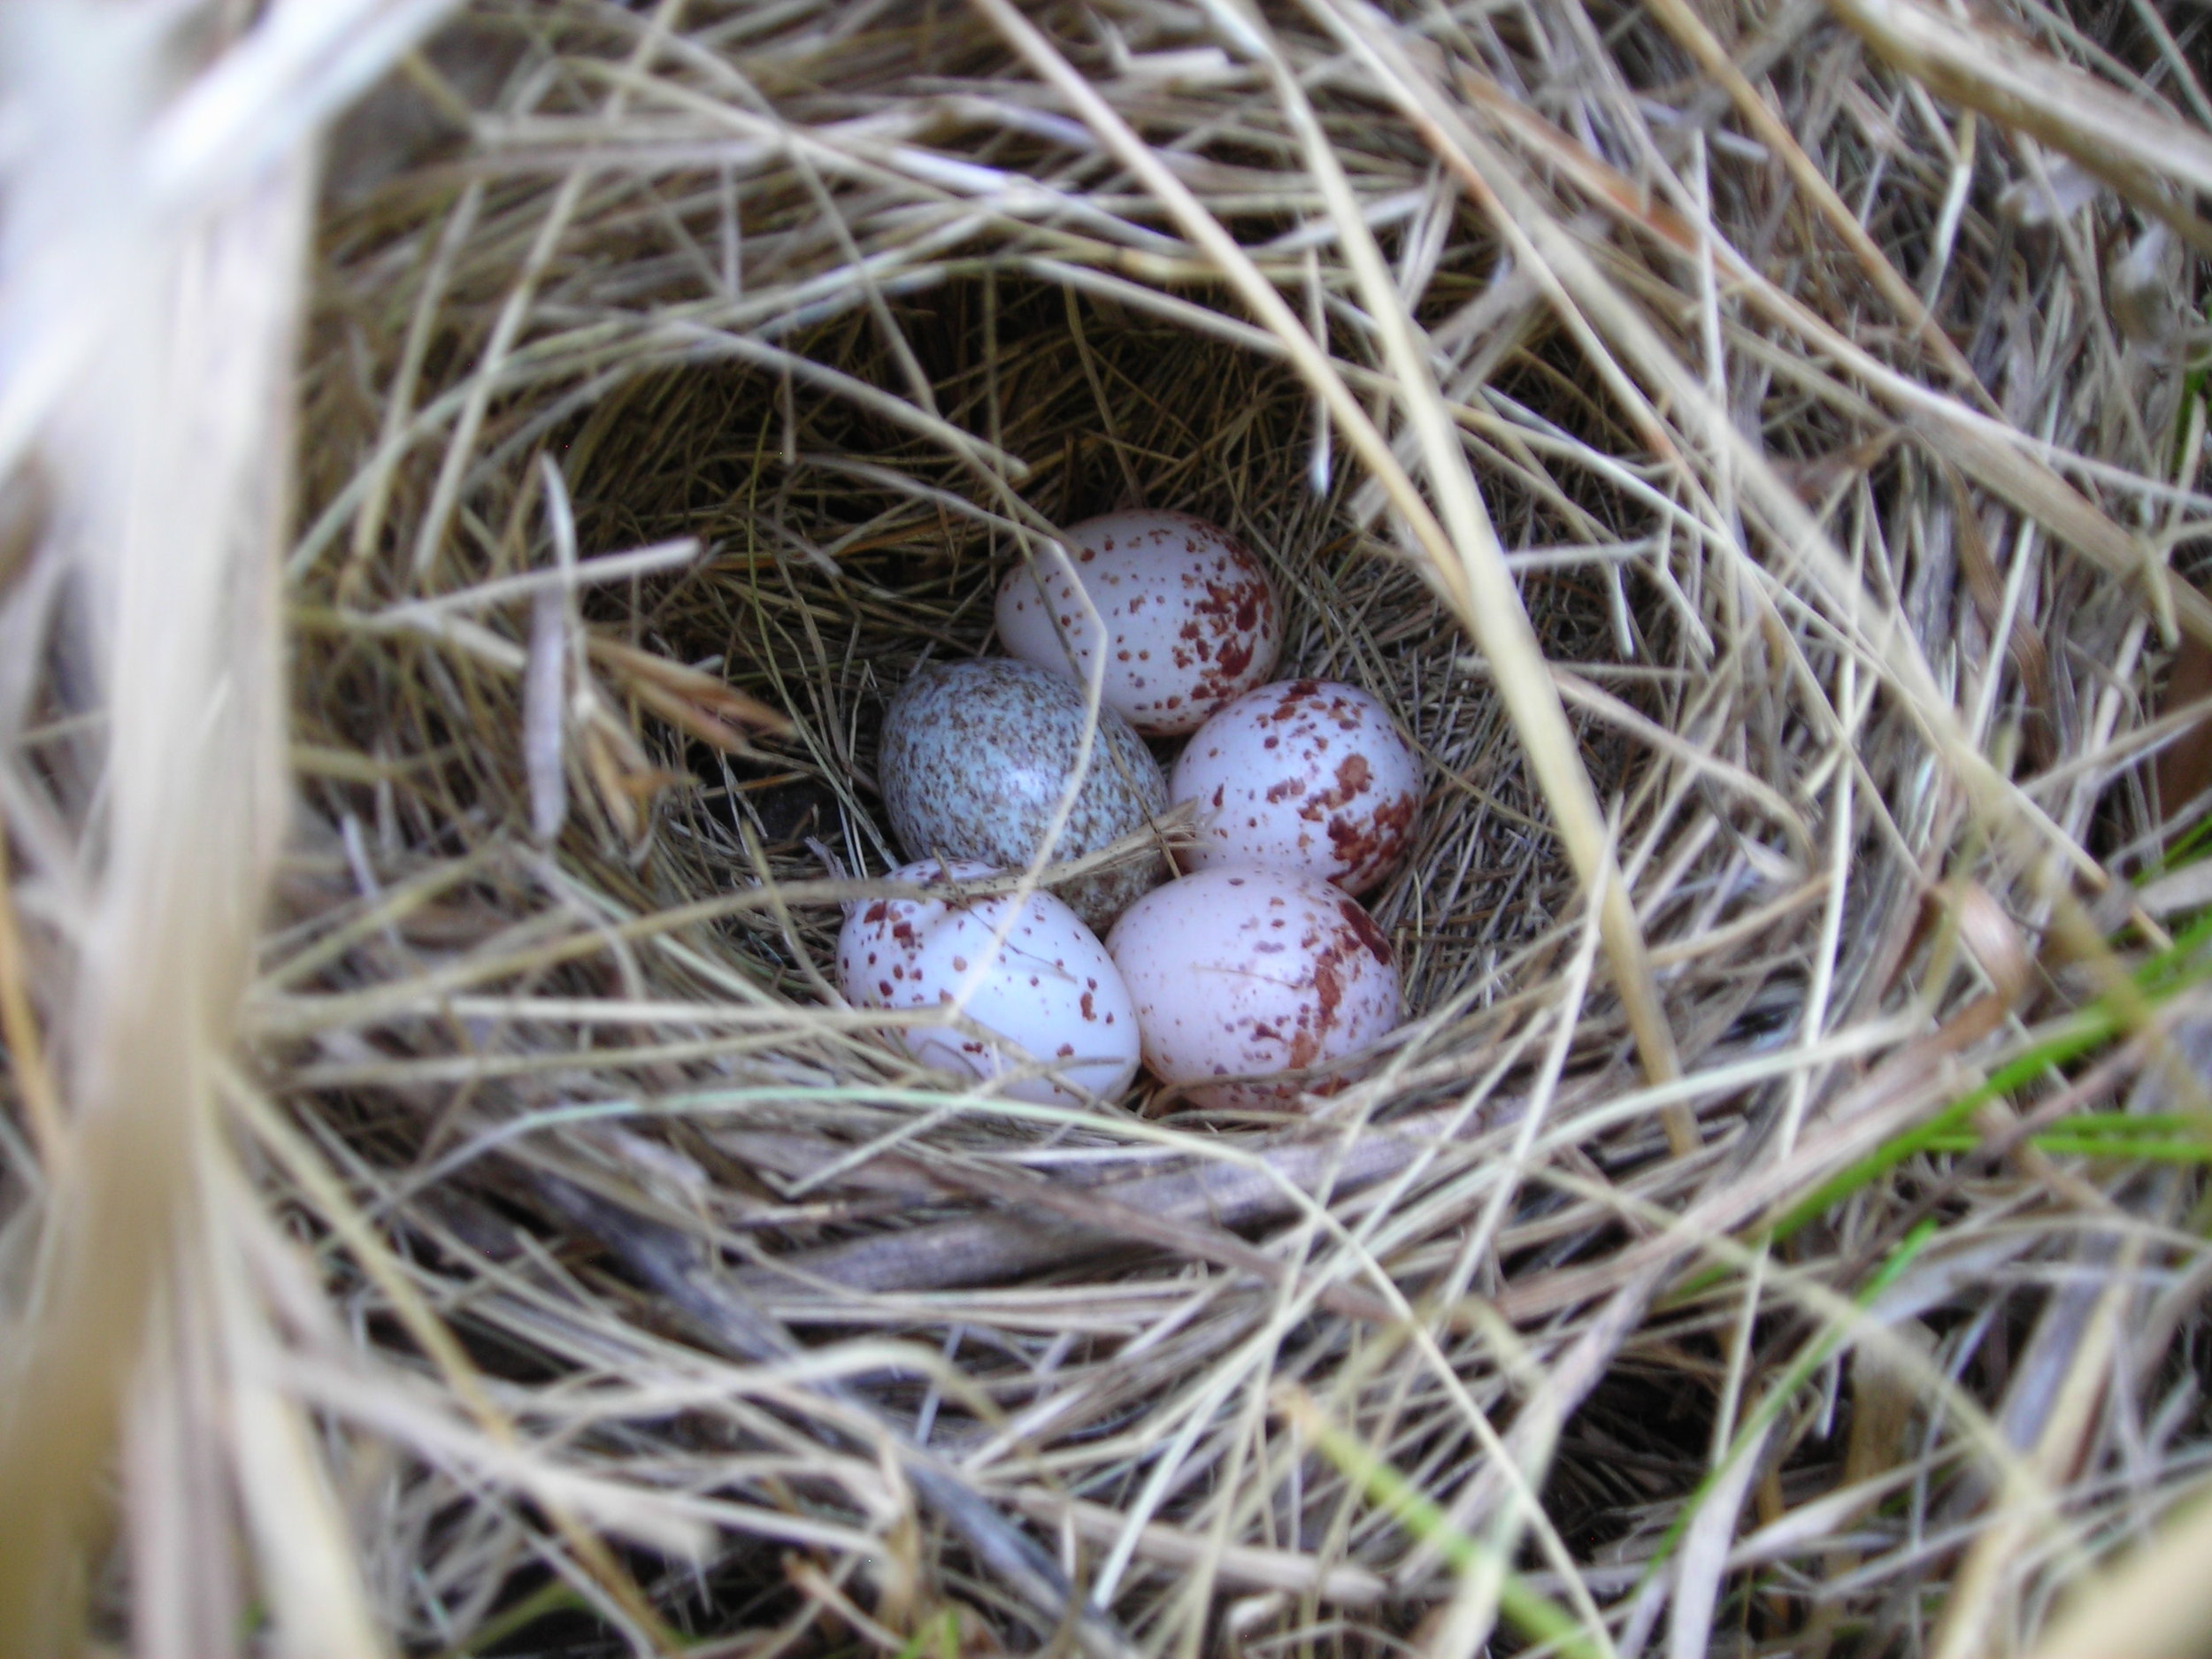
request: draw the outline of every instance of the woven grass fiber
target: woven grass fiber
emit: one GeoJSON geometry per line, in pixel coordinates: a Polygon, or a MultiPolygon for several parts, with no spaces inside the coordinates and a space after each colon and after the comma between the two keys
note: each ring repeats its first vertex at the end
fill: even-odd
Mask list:
{"type": "Polygon", "coordinates": [[[2207,1640],[2205,1205],[2212,1063],[2200,835],[2212,795],[2200,194],[2212,189],[2212,13],[2131,0],[699,0],[114,5],[21,0],[0,39],[0,1650],[12,1655],[2171,1655],[2207,1640]],[[1275,1112],[1209,1113],[1151,1084],[1086,1108],[1035,1106],[919,1068],[832,984],[841,910],[899,863],[873,774],[883,704],[918,664],[989,651],[995,583],[1064,526],[1127,504],[1198,512],[1259,553],[1288,607],[1285,671],[1357,682],[1387,702],[1421,750],[1426,793],[1412,857],[1369,902],[1402,968],[1409,1017],[1348,1087],[1275,1112]]]}

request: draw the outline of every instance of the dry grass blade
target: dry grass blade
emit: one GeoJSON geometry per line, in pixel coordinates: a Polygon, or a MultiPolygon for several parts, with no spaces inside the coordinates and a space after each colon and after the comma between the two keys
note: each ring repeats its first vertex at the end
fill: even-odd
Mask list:
{"type": "Polygon", "coordinates": [[[1722,88],[1757,135],[1779,158],[1793,181],[1815,204],[1824,222],[1842,236],[1863,270],[1950,376],[1964,387],[1978,388],[1970,364],[1928,313],[1918,294],[1907,282],[1800,145],[1786,124],[1771,110],[1686,0],[1654,0],[1654,8],[1667,27],[1722,88]]]}
{"type": "Polygon", "coordinates": [[[1916,0],[1832,0],[1836,12],[1882,56],[1937,92],[2035,136],[2125,190],[2137,204],[2166,218],[2203,249],[2212,239],[2189,209],[2171,207],[2161,198],[2154,181],[2169,180],[2200,196],[2212,195],[2212,134],[2046,54],[2014,29],[1951,13],[1916,0]]]}
{"type": "MultiPolygon", "coordinates": [[[[0,1423],[0,1479],[17,1495],[0,1547],[0,1637],[26,1655],[74,1648],[86,1612],[73,1558],[98,1525],[95,1496],[119,1440],[134,1476],[126,1506],[141,1585],[140,1628],[150,1645],[227,1642],[240,1599],[227,1540],[204,1528],[197,1507],[212,1482],[256,1525],[258,1570],[284,1651],[367,1655],[375,1640],[335,1514],[318,1500],[277,1527],[269,1505],[318,1494],[296,1401],[280,1401],[224,1455],[188,1427],[191,1383],[218,1394],[252,1366],[262,1319],[214,1192],[231,1157],[219,1129],[212,1076],[228,1043],[284,819],[280,650],[272,563],[281,530],[289,372],[312,173],[303,147],[238,154],[232,119],[279,96],[313,117],[302,52],[331,54],[317,68],[375,74],[385,64],[369,38],[406,17],[368,7],[277,7],[200,81],[179,88],[157,37],[90,7],[21,7],[4,42],[10,111],[42,132],[42,148],[12,154],[7,229],[15,255],[0,334],[43,345],[11,380],[11,461],[24,423],[39,419],[53,503],[38,558],[71,573],[82,705],[103,719],[99,859],[58,878],[77,902],[59,918],[77,982],[69,1036],[71,1114],[65,1144],[50,1134],[35,1328],[9,1341],[9,1409],[0,1423]],[[72,104],[71,86],[106,86],[108,95],[72,104]]],[[[45,794],[58,780],[26,778],[16,749],[14,801],[45,794]]]]}
{"type": "MultiPolygon", "coordinates": [[[[540,1176],[533,1185],[544,1202],[604,1242],[630,1267],[739,1357],[771,1362],[791,1358],[797,1351],[791,1339],[748,1302],[718,1285],[687,1239],[674,1229],[656,1225],[554,1176],[540,1176]]],[[[1071,1630],[1085,1653],[1116,1659],[1134,1651],[1110,1618],[1075,1601],[1073,1590],[1054,1563],[1026,1537],[1009,1526],[951,1471],[912,1448],[896,1448],[917,1486],[1042,1617],[1044,1631],[1071,1630]]],[[[899,1438],[895,1425],[881,1425],[895,1448],[899,1438]]]]}
{"type": "Polygon", "coordinates": [[[2034,1659],[2139,1659],[2185,1651],[2199,1642],[2212,1614],[2212,1597],[2205,1586],[2202,1564],[2211,1526],[2200,1495],[2185,1507],[2150,1544],[2139,1549],[2106,1577],[2079,1585],[2070,1604],[2032,1651],[2034,1659]]]}

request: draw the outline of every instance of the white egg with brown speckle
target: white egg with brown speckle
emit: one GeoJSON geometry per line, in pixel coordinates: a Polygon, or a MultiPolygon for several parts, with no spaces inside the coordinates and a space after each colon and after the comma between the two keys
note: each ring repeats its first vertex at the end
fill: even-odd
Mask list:
{"type": "MultiPolygon", "coordinates": [[[[1051,849],[1056,861],[1073,860],[1149,826],[1166,808],[1166,780],[1148,749],[1119,717],[1102,707],[1094,730],[1087,718],[1084,692],[1071,680],[1027,664],[997,658],[924,666],[914,673],[886,710],[877,775],[892,829],[909,858],[941,856],[979,860],[999,868],[1026,868],[1048,833],[1079,764],[1083,779],[1051,849]]],[[[1156,852],[1060,884],[1052,888],[1091,926],[1101,929],[1165,875],[1164,860],[1156,852]]]]}
{"type": "Polygon", "coordinates": [[[1196,843],[1181,858],[1187,869],[1242,862],[1302,871],[1358,895],[1371,889],[1397,866],[1410,846],[1422,787],[1421,760],[1380,701],[1356,686],[1298,679],[1257,687],[1224,707],[1194,733],[1176,763],[1171,784],[1171,801],[1194,803],[1196,843]]]}
{"type": "Polygon", "coordinates": [[[1380,1040],[1401,1020],[1400,981],[1388,940],[1357,902],[1327,882],[1289,872],[1245,865],[1204,871],[1160,887],[1129,909],[1108,935],[1107,945],[1136,1009],[1145,1064],[1162,1082],[1182,1087],[1195,1103],[1210,1108],[1279,1104],[1342,1086],[1342,1074],[1299,1083],[1265,1081],[1281,1071],[1327,1066],[1380,1040]]]}
{"type": "Polygon", "coordinates": [[[1233,535],[1189,514],[1132,509],[1083,521],[1067,530],[1065,548],[1049,544],[1033,566],[1025,563],[1008,573],[997,595],[996,618],[1001,640],[1010,657],[1081,680],[1102,660],[1103,699],[1140,732],[1155,736],[1188,733],[1226,702],[1267,680],[1279,654],[1283,631],[1280,605],[1263,565],[1233,535]]]}
{"type": "MultiPolygon", "coordinates": [[[[1133,1005],[1119,972],[1094,933],[1064,903],[1045,892],[1027,895],[872,899],[851,903],[837,946],[837,977],[848,1002],[868,1009],[957,1010],[965,1024],[902,1025],[896,1033],[910,1054],[933,1068],[974,1079],[1010,1079],[1001,1091],[1010,1097],[1039,1103],[1079,1104],[1093,1096],[1111,1099],[1128,1087],[1139,1064],[1141,1035],[1133,1005]]],[[[1001,873],[981,862],[926,860],[892,872],[891,881],[924,885],[1001,873]]]]}

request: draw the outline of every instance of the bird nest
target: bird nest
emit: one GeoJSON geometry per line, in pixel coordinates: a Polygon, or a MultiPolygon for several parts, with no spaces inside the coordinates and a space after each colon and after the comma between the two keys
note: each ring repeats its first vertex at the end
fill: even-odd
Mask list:
{"type": "MultiPolygon", "coordinates": [[[[2212,1450],[2197,1392],[2201,1071],[2190,831],[2212,774],[2195,738],[2212,611],[2180,578],[2212,515],[2195,487],[2206,403],[2186,365],[2200,41],[2122,7],[1970,22],[1934,5],[1239,8],[572,4],[479,4],[339,126],[312,244],[293,522],[282,564],[294,804],[242,994],[245,1048],[209,1074],[274,1254],[238,1279],[330,1486],[318,1522],[358,1551],[358,1607],[411,1651],[1315,1653],[1705,1650],[2009,1652],[2032,1641],[2084,1563],[2152,1527],[2212,1450]],[[918,663],[990,651],[995,584],[1058,526],[1128,504],[1187,510],[1228,527],[1267,563],[1288,611],[1284,670],[1361,684],[1395,711],[1426,768],[1413,855],[1369,902],[1402,969],[1409,1017],[1351,1087],[1291,1110],[1208,1114],[1165,1090],[1082,1109],[1028,1103],[918,1067],[833,985],[841,909],[900,863],[873,777],[883,705],[918,663]]],[[[14,1044],[10,1248],[32,1283],[86,1054],[24,1058],[100,957],[71,933],[65,868],[102,833],[97,706],[53,627],[70,541],[28,531],[12,612],[53,672],[25,680],[10,764],[22,898],[0,942],[14,1044]]]]}

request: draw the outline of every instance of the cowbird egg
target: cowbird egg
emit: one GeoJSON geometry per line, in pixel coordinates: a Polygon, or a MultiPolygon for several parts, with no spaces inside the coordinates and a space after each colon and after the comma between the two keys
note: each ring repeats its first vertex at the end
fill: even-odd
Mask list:
{"type": "Polygon", "coordinates": [[[1264,1105],[1341,1086],[1341,1078],[1299,1086],[1256,1081],[1210,1084],[1210,1079],[1255,1079],[1334,1061],[1377,1041],[1400,1022],[1400,985],[1388,941],[1358,903],[1328,883],[1291,872],[1248,865],[1207,870],[1166,884],[1131,906],[1108,936],[1107,946],[1135,1005],[1145,1064],[1163,1082],[1182,1086],[1202,1107],[1264,1105]]]}
{"type": "MultiPolygon", "coordinates": [[[[937,856],[979,860],[1001,868],[1025,868],[1033,859],[1085,752],[1086,713],[1083,689],[1064,677],[1018,661],[984,659],[923,667],[899,691],[886,712],[878,779],[894,832],[910,859],[937,856]]],[[[1112,710],[1102,707],[1079,789],[1051,856],[1071,861],[1146,826],[1166,808],[1165,779],[1144,742],[1112,710]]],[[[1100,929],[1164,875],[1164,861],[1156,853],[1053,887],[1088,925],[1100,929]]]]}
{"type": "MultiPolygon", "coordinates": [[[[926,1064],[978,1079],[1028,1072],[1003,1087],[1006,1095],[1039,1103],[1079,1103],[1090,1094],[1110,1099],[1128,1087],[1139,1064],[1140,1033],[1129,993],[1101,942],[1066,904],[1045,892],[961,898],[867,900],[850,905],[838,943],[837,971],[845,998],[858,1007],[888,1009],[960,1008],[975,1032],[952,1025],[901,1026],[896,1033],[909,1051],[926,1064]]],[[[1000,873],[984,863],[926,860],[893,872],[893,881],[924,884],[1000,873]]]]}
{"type": "Polygon", "coordinates": [[[1182,512],[1141,510],[1112,513],[1079,523],[1066,532],[1067,546],[1048,545],[1034,567],[1025,563],[1008,573],[999,590],[995,615],[1001,639],[1010,656],[1057,672],[1084,677],[1103,656],[1103,699],[1141,733],[1156,736],[1188,733],[1225,702],[1269,678],[1280,650],[1281,611],[1266,571],[1258,559],[1226,532],[1182,512]],[[1080,602],[1086,593],[1097,616],[1094,618],[1080,602]]]}
{"type": "Polygon", "coordinates": [[[1306,872],[1357,895],[1371,889],[1396,866],[1410,843],[1422,782],[1420,759],[1380,702],[1356,686],[1310,680],[1281,681],[1248,692],[1216,713],[1192,738],[1175,764],[1170,790],[1173,803],[1195,803],[1198,841],[1182,858],[1187,869],[1246,862],[1306,872]]]}

